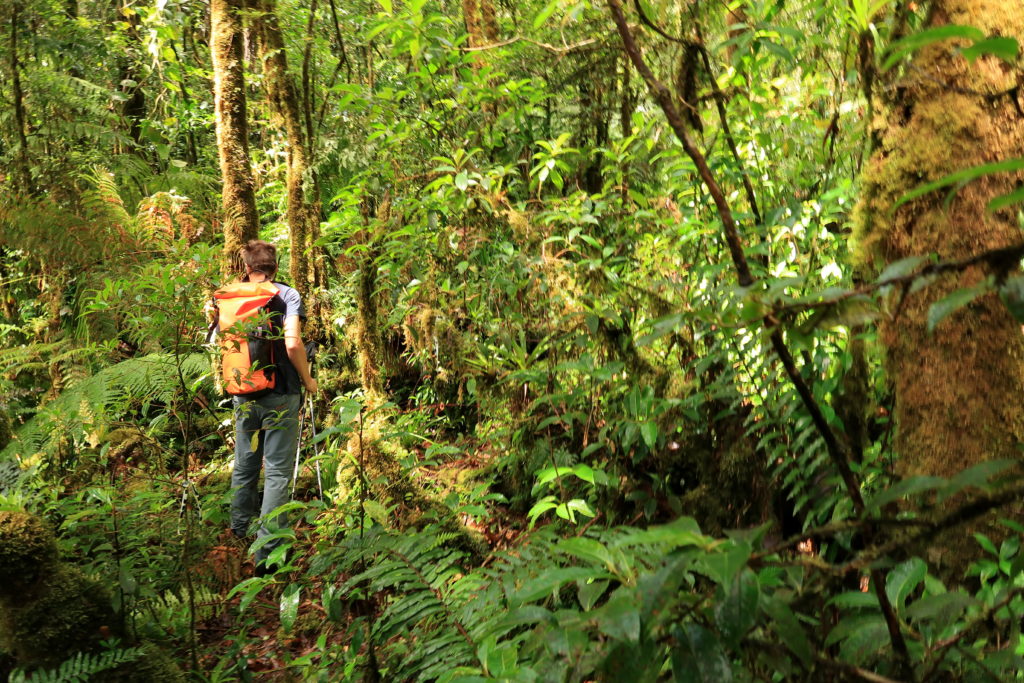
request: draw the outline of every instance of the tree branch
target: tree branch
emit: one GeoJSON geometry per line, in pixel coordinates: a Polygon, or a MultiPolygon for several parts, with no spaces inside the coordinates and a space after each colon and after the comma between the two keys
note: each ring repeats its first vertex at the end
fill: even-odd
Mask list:
{"type": "Polygon", "coordinates": [[[465,52],[477,52],[500,48],[520,42],[525,42],[544,49],[555,54],[562,55],[576,51],[599,42],[598,38],[587,39],[576,43],[560,47],[521,36],[517,36],[506,40],[489,44],[469,47],[459,47],[460,51],[465,52]]]}

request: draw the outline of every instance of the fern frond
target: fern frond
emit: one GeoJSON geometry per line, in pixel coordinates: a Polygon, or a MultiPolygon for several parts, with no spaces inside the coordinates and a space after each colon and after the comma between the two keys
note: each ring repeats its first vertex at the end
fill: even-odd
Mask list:
{"type": "Polygon", "coordinates": [[[88,681],[96,674],[113,669],[142,657],[144,653],[141,648],[119,648],[100,653],[88,653],[80,652],[62,663],[58,668],[28,673],[20,669],[13,671],[9,679],[10,683],[75,683],[88,681]]]}
{"type": "MultiPolygon", "coordinates": [[[[14,440],[0,453],[0,460],[15,457],[25,458],[37,452],[48,452],[65,436],[82,441],[87,431],[93,431],[118,419],[132,406],[171,403],[178,397],[180,390],[176,361],[172,354],[157,353],[120,362],[70,386],[57,398],[47,404],[15,434],[14,440]]],[[[193,382],[211,369],[208,360],[204,354],[192,354],[181,359],[181,372],[186,382],[193,382]]]]}

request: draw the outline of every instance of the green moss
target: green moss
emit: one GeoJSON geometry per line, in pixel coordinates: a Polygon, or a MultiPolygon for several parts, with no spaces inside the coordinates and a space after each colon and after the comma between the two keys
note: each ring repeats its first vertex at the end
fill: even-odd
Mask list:
{"type": "Polygon", "coordinates": [[[51,573],[40,580],[29,594],[30,600],[6,590],[0,596],[0,603],[3,607],[0,617],[0,647],[14,654],[20,666],[29,667],[58,665],[75,652],[91,648],[106,636],[117,632],[116,618],[106,591],[96,582],[86,577],[78,569],[58,563],[51,573]]]}
{"type": "MultiPolygon", "coordinates": [[[[24,512],[0,512],[0,651],[13,655],[19,667],[31,669],[56,667],[79,652],[95,651],[103,640],[120,635],[120,626],[107,592],[98,582],[86,576],[78,569],[60,561],[54,536],[44,522],[24,512]]],[[[179,669],[169,657],[153,646],[145,645],[146,654],[138,660],[124,664],[117,670],[96,676],[94,680],[141,683],[178,683],[184,680],[179,669]]]]}
{"type": "Polygon", "coordinates": [[[57,547],[52,533],[41,520],[22,512],[0,512],[0,601],[13,602],[24,598],[28,590],[42,577],[50,573],[57,560],[57,547]]]}

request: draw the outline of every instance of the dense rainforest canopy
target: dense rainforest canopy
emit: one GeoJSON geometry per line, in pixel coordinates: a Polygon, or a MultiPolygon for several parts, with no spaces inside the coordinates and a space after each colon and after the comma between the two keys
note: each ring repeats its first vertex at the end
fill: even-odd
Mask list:
{"type": "Polygon", "coordinates": [[[12,681],[1018,681],[1024,668],[1024,472],[1020,467],[1024,422],[1024,2],[1000,0],[4,0],[0,13],[0,674],[12,681]],[[238,248],[257,237],[277,245],[283,281],[302,293],[319,389],[303,404],[294,491],[266,573],[251,562],[261,540],[235,538],[228,529],[235,433],[204,311],[214,291],[238,277],[238,248]]]}

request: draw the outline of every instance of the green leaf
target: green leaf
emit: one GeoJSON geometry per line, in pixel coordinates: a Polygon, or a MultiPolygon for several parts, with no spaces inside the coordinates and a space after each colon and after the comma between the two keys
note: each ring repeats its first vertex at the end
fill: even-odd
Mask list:
{"type": "Polygon", "coordinates": [[[877,597],[874,592],[850,591],[846,591],[829,600],[827,604],[836,606],[843,610],[878,609],[879,607],[877,597]]]}
{"type": "Polygon", "coordinates": [[[533,23],[533,28],[536,29],[540,28],[554,12],[560,4],[560,0],[550,0],[535,17],[533,23]]]}
{"type": "Polygon", "coordinates": [[[911,477],[903,480],[884,490],[868,502],[866,508],[869,512],[881,508],[890,503],[919,492],[938,489],[947,483],[944,478],[924,475],[911,477]]]}
{"type": "Polygon", "coordinates": [[[977,42],[968,48],[964,48],[961,52],[964,57],[973,62],[974,60],[983,55],[993,55],[1007,62],[1014,62],[1017,58],[1019,51],[1019,44],[1015,39],[1007,37],[991,37],[977,42]]]}
{"type": "Polygon", "coordinates": [[[1000,286],[998,291],[1000,299],[1007,309],[1017,322],[1024,323],[1024,276],[1018,276],[1008,279],[1000,286]]]}
{"type": "Polygon", "coordinates": [[[470,182],[467,174],[465,171],[461,171],[455,176],[454,181],[455,186],[461,191],[465,191],[468,187],[470,182]]]}
{"type": "Polygon", "coordinates": [[[805,667],[809,666],[813,658],[813,650],[804,630],[789,606],[778,597],[774,597],[764,602],[763,609],[772,621],[771,627],[778,635],[780,639],[797,657],[805,667]]]}
{"type": "Polygon", "coordinates": [[[366,499],[363,504],[363,508],[366,514],[374,521],[383,526],[387,526],[389,516],[386,508],[380,502],[370,499],[366,499]]]}
{"type": "Polygon", "coordinates": [[[955,39],[967,39],[977,42],[984,40],[985,36],[981,30],[975,27],[958,25],[945,25],[926,30],[906,37],[890,45],[887,58],[883,63],[881,70],[887,71],[904,57],[927,45],[944,40],[955,39]]]}
{"type": "Polygon", "coordinates": [[[598,629],[607,636],[620,640],[624,640],[635,643],[639,640],[641,627],[639,609],[635,594],[632,588],[625,586],[620,586],[610,597],[607,603],[593,615],[597,620],[598,629]]]}
{"type": "Polygon", "coordinates": [[[962,185],[988,174],[1004,172],[1014,172],[1024,169],[1024,158],[1016,158],[1007,160],[980,165],[954,172],[938,180],[917,187],[900,198],[890,211],[894,211],[904,204],[936,190],[952,185],[962,185]]]}
{"type": "Polygon", "coordinates": [[[948,483],[941,491],[937,501],[940,503],[950,496],[959,492],[968,487],[985,488],[991,478],[1014,466],[1018,461],[1010,459],[1002,459],[983,462],[966,469],[949,479],[948,483]]]}
{"type": "Polygon", "coordinates": [[[745,565],[751,554],[751,547],[749,543],[732,541],[727,541],[717,548],[718,552],[713,552],[701,558],[694,568],[720,584],[727,584],[734,580],[735,576],[745,565]]]}
{"type": "Polygon", "coordinates": [[[735,649],[742,639],[753,626],[756,618],[759,598],[759,585],[756,575],[749,568],[743,568],[727,586],[724,597],[715,604],[714,611],[717,626],[727,646],[735,649]]]}
{"type": "Polygon", "coordinates": [[[280,619],[282,627],[286,633],[290,633],[292,630],[296,621],[301,594],[301,587],[297,584],[291,582],[284,590],[281,596],[280,605],[280,619]]]}
{"type": "Polygon", "coordinates": [[[927,572],[927,564],[921,559],[916,557],[898,565],[889,571],[886,581],[886,592],[890,600],[898,610],[902,608],[907,598],[924,579],[927,572]]]}
{"type": "Polygon", "coordinates": [[[649,449],[653,450],[656,445],[658,436],[658,427],[656,423],[649,421],[640,423],[640,432],[644,442],[649,449]]]}
{"type": "Polygon", "coordinates": [[[385,13],[389,15],[393,15],[393,5],[392,0],[380,0],[380,3],[385,13]]]}
{"type": "Polygon", "coordinates": [[[686,623],[680,628],[675,629],[674,633],[680,643],[673,649],[671,657],[673,673],[676,681],[696,681],[702,683],[727,683],[733,679],[731,665],[720,642],[710,631],[694,623],[686,623]]]}
{"type": "Polygon", "coordinates": [[[554,509],[558,506],[557,499],[552,495],[543,498],[533,505],[528,512],[528,517],[531,529],[539,516],[548,511],[554,509]]]}
{"type": "Polygon", "coordinates": [[[591,484],[595,484],[594,471],[590,466],[581,463],[576,465],[572,468],[572,473],[582,480],[591,484]]]}
{"type": "Polygon", "coordinates": [[[564,584],[571,581],[596,579],[608,579],[612,578],[608,573],[591,567],[568,567],[548,569],[535,576],[528,579],[509,596],[510,605],[518,607],[526,603],[550,596],[564,584]]]}
{"type": "Polygon", "coordinates": [[[576,513],[589,517],[593,517],[596,515],[587,502],[581,499],[573,499],[565,503],[558,505],[555,509],[556,514],[560,517],[574,524],[576,523],[576,513]]]}
{"type": "Polygon", "coordinates": [[[988,207],[989,211],[997,211],[1007,206],[1024,203],[1024,187],[1007,194],[998,196],[989,202],[988,207]]]}
{"type": "Polygon", "coordinates": [[[967,608],[976,605],[977,601],[962,591],[956,591],[926,596],[908,605],[904,611],[905,618],[918,623],[930,621],[936,634],[940,634],[957,620],[967,608]]]}
{"type": "Polygon", "coordinates": [[[904,277],[909,275],[917,270],[919,266],[930,260],[927,255],[917,255],[898,260],[889,264],[875,280],[876,283],[880,283],[890,280],[904,277]]]}
{"type": "Polygon", "coordinates": [[[560,551],[576,557],[602,566],[610,571],[614,570],[615,563],[611,553],[605,545],[594,539],[579,537],[572,537],[558,543],[557,548],[560,551]]]}
{"type": "Polygon", "coordinates": [[[242,593],[242,597],[239,604],[239,612],[243,612],[252,602],[266,585],[273,582],[272,577],[252,577],[243,581],[238,584],[228,592],[226,599],[230,599],[234,595],[238,593],[242,593]]]}
{"type": "Polygon", "coordinates": [[[605,592],[610,584],[610,581],[606,580],[596,581],[591,580],[589,581],[578,581],[578,599],[583,610],[587,611],[591,610],[596,603],[605,592]]]}
{"type": "Polygon", "coordinates": [[[644,530],[631,530],[626,532],[615,541],[617,546],[651,545],[661,543],[674,547],[693,545],[706,546],[713,542],[711,538],[701,534],[699,527],[694,519],[690,517],[682,517],[668,524],[650,527],[644,530]]]}
{"type": "Polygon", "coordinates": [[[988,286],[984,283],[971,287],[956,290],[930,307],[927,320],[927,330],[931,334],[941,321],[956,311],[964,307],[989,290],[988,286]]]}
{"type": "Polygon", "coordinates": [[[639,337],[636,343],[640,346],[646,346],[664,336],[674,332],[690,319],[689,317],[681,313],[675,313],[654,320],[650,325],[651,331],[639,337]]]}
{"type": "Polygon", "coordinates": [[[998,556],[998,551],[993,542],[986,536],[980,533],[974,533],[973,536],[982,548],[991,555],[998,556]]]}

